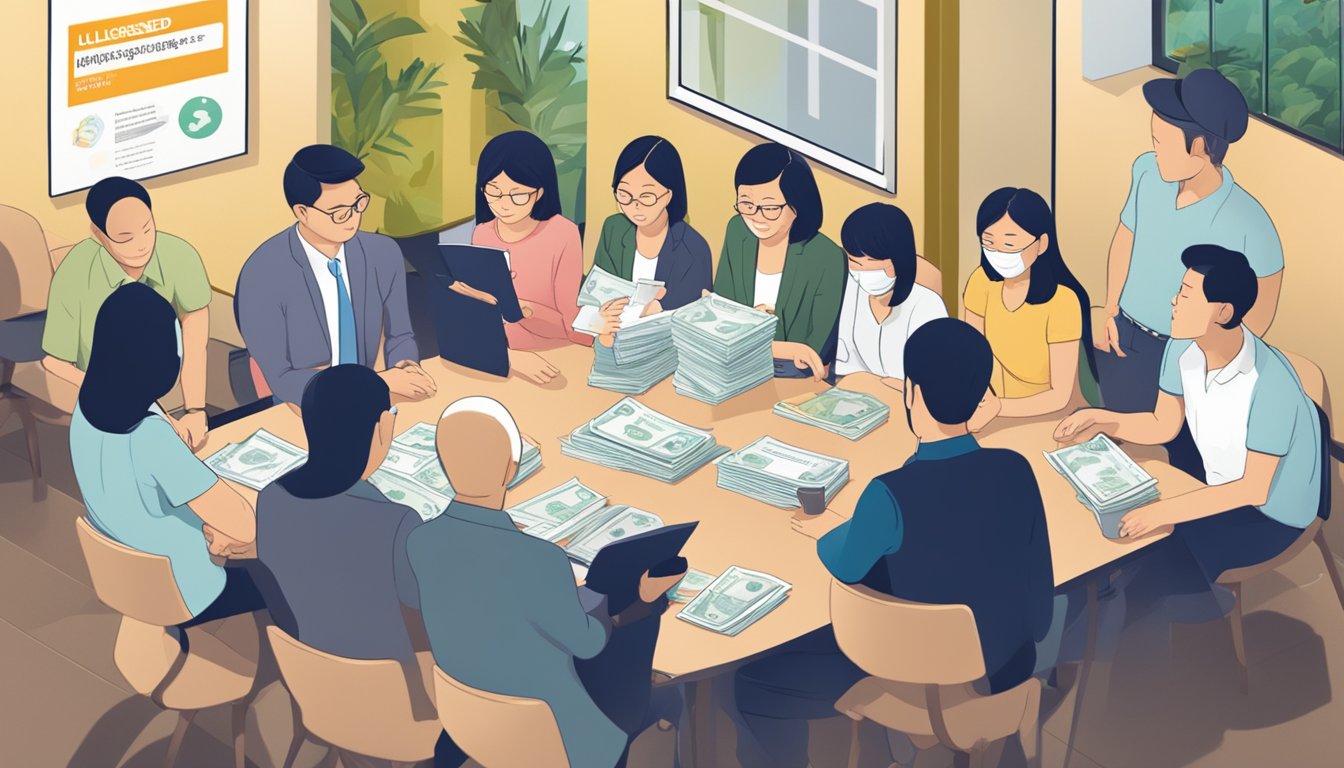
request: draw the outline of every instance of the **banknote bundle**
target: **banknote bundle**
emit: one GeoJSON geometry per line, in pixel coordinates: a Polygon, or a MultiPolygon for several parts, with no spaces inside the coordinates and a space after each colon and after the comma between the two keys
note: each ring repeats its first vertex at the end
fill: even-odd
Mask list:
{"type": "Polygon", "coordinates": [[[827,503],[849,479],[849,466],[847,460],[826,456],[787,444],[766,435],[745,447],[724,456],[717,462],[719,487],[783,508],[799,507],[797,492],[799,488],[823,488],[827,503]]]}
{"type": "Polygon", "coordinates": [[[788,419],[820,428],[853,440],[861,438],[888,420],[891,408],[873,395],[836,388],[832,388],[814,395],[810,394],[785,400],[775,405],[773,412],[788,419]]]}
{"type": "Polygon", "coordinates": [[[1105,534],[1113,538],[1118,535],[1119,520],[1127,512],[1158,499],[1160,495],[1156,480],[1140,467],[1106,435],[1100,434],[1086,442],[1044,454],[1051,465],[1073,486],[1080,502],[1093,511],[1105,534]]]}
{"type": "Polygon", "coordinates": [[[639,319],[647,305],[656,298],[658,291],[665,286],[663,282],[655,280],[630,281],[609,273],[597,266],[593,266],[581,286],[577,301],[580,309],[571,327],[576,331],[595,336],[601,333],[604,324],[600,312],[600,307],[610,301],[623,298],[629,299],[629,303],[621,314],[622,327],[639,319]]]}
{"type": "Polygon", "coordinates": [[[772,379],[774,368],[771,346],[774,339],[777,321],[775,316],[737,303],[715,294],[710,294],[673,312],[672,333],[678,360],[673,382],[677,393],[713,404],[718,404],[772,379]]]}
{"type": "Polygon", "coordinates": [[[724,635],[735,636],[769,613],[786,599],[791,589],[791,584],[775,577],[736,566],[731,566],[700,591],[677,615],[680,619],[695,625],[724,635]]]}
{"type": "Polygon", "coordinates": [[[626,397],[603,413],[573,430],[567,437],[561,439],[561,450],[564,454],[603,466],[641,474],[665,482],[677,482],[728,450],[716,442],[712,433],[683,424],[626,397]]]}
{"type": "Polygon", "coordinates": [[[666,593],[671,602],[683,604],[689,603],[695,596],[699,594],[716,579],[716,575],[689,568],[680,581],[666,593]]]}
{"type": "Polygon", "coordinates": [[[207,458],[204,463],[219,476],[259,491],[275,480],[304,463],[308,454],[305,450],[286,441],[263,429],[259,429],[239,444],[230,443],[207,458]]]}
{"type": "Polygon", "coordinates": [[[562,484],[509,508],[506,513],[527,534],[563,545],[570,559],[589,567],[599,550],[610,543],[665,526],[662,518],[652,513],[625,505],[607,505],[607,498],[574,477],[562,484]]]}
{"type": "Polygon", "coordinates": [[[588,379],[588,385],[625,394],[641,394],[673,373],[677,366],[677,353],[672,341],[672,315],[666,311],[646,317],[639,318],[623,325],[615,335],[613,344],[610,348],[600,342],[594,343],[594,363],[588,379]]]}

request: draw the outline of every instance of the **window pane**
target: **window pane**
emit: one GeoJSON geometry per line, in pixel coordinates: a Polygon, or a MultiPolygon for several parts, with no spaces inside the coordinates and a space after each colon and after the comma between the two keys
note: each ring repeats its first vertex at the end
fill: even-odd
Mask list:
{"type": "Polygon", "coordinates": [[[1302,0],[1270,0],[1268,103],[1268,114],[1285,124],[1336,147],[1341,146],[1341,51],[1340,0],[1317,0],[1307,3],[1302,0]]]}
{"type": "Polygon", "coordinates": [[[1166,0],[1164,45],[1167,57],[1182,65],[1182,69],[1208,67],[1208,55],[1209,11],[1211,0],[1166,0]]]}
{"type": "Polygon", "coordinates": [[[1259,0],[1234,0],[1214,4],[1213,45],[1213,65],[1242,91],[1252,113],[1264,113],[1263,67],[1264,63],[1264,4],[1259,0]]]}

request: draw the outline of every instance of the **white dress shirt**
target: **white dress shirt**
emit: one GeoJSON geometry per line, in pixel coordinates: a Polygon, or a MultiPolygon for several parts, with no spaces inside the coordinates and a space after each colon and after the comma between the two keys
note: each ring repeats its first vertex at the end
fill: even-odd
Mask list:
{"type": "MultiPolygon", "coordinates": [[[[296,225],[299,240],[308,258],[320,292],[331,342],[331,358],[334,364],[338,356],[340,348],[340,336],[336,278],[330,271],[328,257],[306,241],[296,225]]],[[[346,296],[350,298],[350,277],[345,256],[344,243],[338,250],[334,259],[340,263],[346,296]]]]}
{"type": "Polygon", "coordinates": [[[769,274],[756,270],[755,274],[753,306],[765,305],[771,307],[776,305],[781,284],[782,272],[769,274]]]}
{"type": "Polygon", "coordinates": [[[880,324],[873,313],[868,294],[851,278],[847,278],[838,328],[835,371],[838,376],[861,372],[870,372],[882,377],[904,378],[903,356],[906,341],[915,330],[931,320],[947,317],[946,305],[937,293],[916,283],[907,299],[893,308],[880,324]]]}
{"type": "Polygon", "coordinates": [[[659,257],[648,258],[644,256],[636,249],[633,265],[631,280],[635,282],[642,280],[646,280],[651,281],[656,280],[656,273],[659,257]]]}
{"type": "Polygon", "coordinates": [[[1259,376],[1255,363],[1255,342],[1249,330],[1243,326],[1243,344],[1237,355],[1222,369],[1207,370],[1207,359],[1198,344],[1191,344],[1179,359],[1185,413],[1192,435],[1203,461],[1208,485],[1220,485],[1240,479],[1244,474],[1247,455],[1248,425],[1254,391],[1259,376]]]}

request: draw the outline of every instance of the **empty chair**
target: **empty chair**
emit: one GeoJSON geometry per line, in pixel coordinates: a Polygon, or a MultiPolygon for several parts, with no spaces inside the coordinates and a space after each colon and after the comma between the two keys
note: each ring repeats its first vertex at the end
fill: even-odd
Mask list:
{"type": "Polygon", "coordinates": [[[329,747],[348,766],[364,757],[394,763],[414,763],[432,758],[441,727],[428,696],[430,662],[426,653],[420,656],[421,667],[409,670],[394,659],[365,660],[340,657],[309,647],[277,627],[266,628],[284,683],[294,700],[301,717],[285,765],[291,766],[305,735],[329,747]],[[423,693],[412,691],[412,685],[422,686],[423,693]]]}
{"type": "Polygon", "coordinates": [[[1029,761],[1036,760],[1039,740],[1040,681],[1033,677],[1011,689],[991,696],[978,692],[976,683],[985,683],[986,671],[974,616],[967,605],[931,605],[903,601],[864,587],[833,582],[831,592],[831,616],[838,644],[845,654],[870,676],[858,682],[836,702],[836,709],[855,721],[850,766],[858,766],[858,722],[866,719],[909,736],[917,748],[929,748],[939,743],[959,753],[969,753],[971,766],[980,766],[992,742],[1017,734],[1029,761]]]}
{"type": "Polygon", "coordinates": [[[1235,652],[1239,670],[1241,690],[1246,694],[1249,690],[1249,671],[1246,653],[1243,624],[1243,587],[1246,582],[1255,577],[1275,570],[1295,558],[1312,544],[1316,545],[1323,558],[1325,570],[1332,582],[1337,597],[1344,608],[1344,584],[1324,533],[1323,524],[1329,517],[1331,509],[1331,424],[1326,409],[1329,405],[1323,371],[1311,361],[1291,353],[1285,353],[1297,374],[1305,392],[1316,405],[1321,424],[1322,443],[1321,456],[1321,490],[1317,516],[1302,532],[1300,536],[1279,555],[1263,563],[1224,571],[1217,579],[1217,583],[1231,590],[1235,601],[1229,618],[1235,652]]]}
{"type": "Polygon", "coordinates": [[[159,706],[179,713],[178,723],[169,744],[165,765],[173,765],[188,727],[198,710],[226,704],[233,705],[232,713],[235,766],[245,765],[245,719],[255,680],[260,643],[255,618],[247,613],[185,630],[176,628],[180,641],[167,629],[192,619],[173,578],[169,558],[128,548],[96,531],[83,517],[76,519],[77,535],[99,600],[122,615],[113,655],[118,669],[133,689],[159,706]]]}
{"type": "Polygon", "coordinates": [[[476,761],[489,768],[568,768],[569,764],[555,718],[548,704],[541,700],[496,694],[468,686],[452,678],[436,666],[434,670],[434,684],[438,713],[443,728],[460,748],[476,761]]]}

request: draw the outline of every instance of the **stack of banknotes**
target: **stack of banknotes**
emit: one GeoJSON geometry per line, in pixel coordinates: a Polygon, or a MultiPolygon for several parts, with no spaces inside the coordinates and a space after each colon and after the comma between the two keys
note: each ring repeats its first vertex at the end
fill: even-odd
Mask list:
{"type": "Polygon", "coordinates": [[[824,488],[825,499],[828,503],[849,479],[849,466],[846,460],[819,454],[781,442],[767,435],[745,447],[724,456],[717,462],[719,487],[783,508],[799,507],[798,488],[824,488]]]}
{"type": "Polygon", "coordinates": [[[241,443],[229,444],[205,459],[205,464],[219,476],[259,491],[275,480],[304,463],[308,454],[305,450],[286,441],[263,429],[259,429],[241,443]]]}
{"type": "Polygon", "coordinates": [[[586,566],[591,564],[598,551],[609,543],[665,526],[662,519],[653,513],[625,505],[607,505],[607,498],[574,477],[563,484],[509,508],[506,513],[527,534],[563,545],[566,553],[570,558],[586,566]]]}
{"type": "Polygon", "coordinates": [[[590,335],[598,336],[604,325],[600,312],[600,307],[610,301],[622,298],[628,299],[629,303],[621,313],[622,326],[640,318],[646,306],[655,299],[659,290],[664,287],[664,283],[656,280],[629,281],[607,272],[594,265],[581,286],[577,301],[580,310],[572,326],[574,330],[590,335]]]}
{"type": "Polygon", "coordinates": [[[668,311],[626,322],[615,335],[613,344],[610,348],[600,342],[594,343],[594,363],[588,379],[588,385],[625,394],[641,394],[673,373],[677,367],[677,352],[672,340],[672,315],[668,311]]]}
{"type": "Polygon", "coordinates": [[[715,575],[693,569],[689,569],[679,582],[666,593],[671,602],[683,604],[687,604],[718,577],[715,575]]]}
{"type": "Polygon", "coordinates": [[[712,404],[718,404],[772,379],[774,367],[771,349],[777,322],[776,316],[736,303],[713,293],[673,312],[672,333],[678,360],[673,382],[678,393],[712,404]]]}
{"type": "Polygon", "coordinates": [[[1117,537],[1120,518],[1129,511],[1158,499],[1160,495],[1156,480],[1140,467],[1104,434],[1100,434],[1086,442],[1044,454],[1048,461],[1073,487],[1082,503],[1094,512],[1104,534],[1111,538],[1117,537]]]}
{"type": "Polygon", "coordinates": [[[832,388],[818,394],[801,396],[783,401],[775,405],[773,412],[791,420],[818,427],[853,440],[861,438],[888,420],[891,409],[879,399],[869,394],[836,388],[832,388]]]}
{"type": "Polygon", "coordinates": [[[724,635],[735,636],[766,615],[786,599],[792,585],[775,577],[735,566],[731,567],[705,587],[677,614],[679,618],[695,625],[724,635]]]}
{"type": "MultiPolygon", "coordinates": [[[[442,513],[454,496],[454,491],[439,462],[435,445],[435,426],[421,421],[394,439],[386,460],[368,479],[389,500],[412,507],[427,521],[442,513]]],[[[519,468],[509,487],[515,486],[537,471],[541,465],[540,449],[525,439],[519,468]]]]}
{"type": "Polygon", "coordinates": [[[562,453],[591,463],[644,475],[665,482],[677,482],[729,450],[718,444],[711,433],[676,421],[627,397],[597,417],[579,426],[560,442],[562,453]]]}

